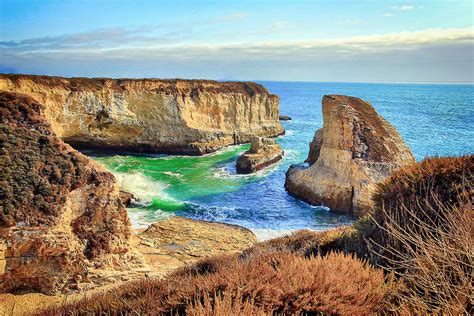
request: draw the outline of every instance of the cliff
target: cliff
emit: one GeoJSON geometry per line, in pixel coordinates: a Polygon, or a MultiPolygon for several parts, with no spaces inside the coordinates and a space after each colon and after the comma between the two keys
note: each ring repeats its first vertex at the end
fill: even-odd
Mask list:
{"type": "Polygon", "coordinates": [[[27,75],[12,75],[0,74],[0,91],[16,92],[28,95],[36,101],[46,106],[44,114],[55,134],[69,144],[78,148],[97,148],[102,149],[198,155],[215,151],[225,146],[248,142],[251,136],[276,136],[284,132],[279,119],[279,100],[277,96],[270,94],[263,86],[249,82],[221,82],[202,80],[117,79],[98,78],[94,79],[82,78],[69,78],[27,75]]]}
{"type": "Polygon", "coordinates": [[[107,261],[120,261],[118,257],[129,252],[129,241],[131,233],[131,226],[125,209],[120,201],[118,187],[113,175],[102,167],[76,151],[56,137],[42,114],[43,107],[32,99],[24,96],[0,91],[0,292],[32,290],[50,293],[65,291],[81,279],[86,278],[90,267],[96,267],[107,261]]]}
{"type": "Polygon", "coordinates": [[[395,128],[381,117],[370,104],[358,98],[338,95],[323,96],[323,129],[317,132],[312,143],[308,162],[315,161],[309,168],[293,166],[287,171],[285,187],[289,193],[312,204],[319,205],[323,204],[335,212],[362,216],[370,210],[373,204],[371,199],[377,184],[389,176],[392,171],[403,165],[415,162],[415,159],[395,128]]]}

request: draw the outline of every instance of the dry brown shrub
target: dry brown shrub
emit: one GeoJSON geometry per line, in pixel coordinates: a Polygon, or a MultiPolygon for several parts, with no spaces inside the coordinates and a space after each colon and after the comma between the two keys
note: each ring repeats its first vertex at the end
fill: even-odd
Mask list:
{"type": "Polygon", "coordinates": [[[325,231],[318,232],[306,230],[299,231],[287,236],[272,239],[262,242],[256,244],[251,248],[243,252],[242,257],[245,258],[264,253],[269,253],[282,251],[286,251],[307,257],[319,255],[323,256],[330,252],[339,251],[348,254],[353,254],[362,259],[367,258],[368,251],[362,235],[359,231],[352,226],[342,226],[337,228],[325,231]]]}
{"type": "Polygon", "coordinates": [[[473,188],[474,155],[456,158],[429,158],[418,164],[407,167],[394,174],[387,182],[380,187],[376,199],[377,207],[374,214],[374,221],[377,227],[372,236],[372,249],[378,258],[378,262],[387,270],[395,273],[402,280],[400,290],[393,306],[399,311],[415,313],[422,311],[429,313],[452,315],[473,312],[473,268],[474,264],[473,241],[473,222],[474,214],[472,206],[473,188]]]}
{"type": "Polygon", "coordinates": [[[203,315],[243,314],[283,313],[288,314],[308,312],[313,313],[344,314],[368,314],[381,311],[391,291],[391,283],[387,285],[383,271],[370,267],[366,262],[340,253],[332,253],[324,257],[314,257],[306,258],[287,252],[273,252],[275,253],[257,255],[248,260],[241,260],[237,255],[216,257],[216,259],[208,259],[206,265],[200,264],[179,270],[162,281],[154,280],[146,280],[129,283],[103,295],[99,295],[79,302],[45,311],[43,315],[79,315],[91,313],[117,314],[122,313],[157,314],[183,314],[192,312],[203,315]],[[213,267],[209,270],[203,269],[203,266],[213,267]]]}

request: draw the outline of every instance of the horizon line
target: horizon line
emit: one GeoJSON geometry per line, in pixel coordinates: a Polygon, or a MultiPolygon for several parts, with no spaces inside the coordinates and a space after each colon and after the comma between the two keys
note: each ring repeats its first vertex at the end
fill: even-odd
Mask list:
{"type": "Polygon", "coordinates": [[[305,80],[283,80],[261,79],[222,79],[200,78],[191,78],[169,77],[125,77],[89,76],[72,76],[60,75],[46,74],[28,73],[6,72],[0,72],[0,75],[20,75],[43,76],[55,77],[72,78],[81,78],[100,79],[98,78],[106,79],[149,79],[172,80],[211,80],[221,82],[229,82],[233,81],[242,82],[283,82],[306,83],[358,83],[381,84],[428,84],[451,85],[474,85],[474,81],[469,82],[455,81],[450,82],[438,81],[337,81],[305,80]]]}

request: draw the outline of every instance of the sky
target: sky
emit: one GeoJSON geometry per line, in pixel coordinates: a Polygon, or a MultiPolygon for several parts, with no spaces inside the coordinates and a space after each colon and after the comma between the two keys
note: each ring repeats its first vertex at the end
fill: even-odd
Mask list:
{"type": "Polygon", "coordinates": [[[340,82],[474,82],[474,34],[472,1],[431,0],[427,1],[335,1],[262,1],[233,0],[207,1],[83,0],[0,0],[0,72],[93,77],[143,77],[236,80],[313,81],[340,82]]]}

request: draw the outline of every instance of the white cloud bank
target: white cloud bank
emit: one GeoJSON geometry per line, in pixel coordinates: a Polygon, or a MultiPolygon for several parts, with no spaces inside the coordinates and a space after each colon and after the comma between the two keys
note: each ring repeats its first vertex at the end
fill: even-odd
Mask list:
{"type": "Polygon", "coordinates": [[[128,30],[119,29],[25,40],[18,42],[0,42],[0,63],[5,71],[82,76],[177,77],[198,78],[294,80],[343,81],[410,81],[473,82],[474,28],[469,28],[431,29],[417,31],[342,38],[299,41],[247,42],[214,45],[182,43],[176,35],[154,35],[145,29],[128,30]]]}
{"type": "Polygon", "coordinates": [[[409,11],[415,9],[415,6],[409,5],[402,5],[400,6],[393,6],[392,8],[396,10],[407,11],[409,11]]]}

